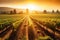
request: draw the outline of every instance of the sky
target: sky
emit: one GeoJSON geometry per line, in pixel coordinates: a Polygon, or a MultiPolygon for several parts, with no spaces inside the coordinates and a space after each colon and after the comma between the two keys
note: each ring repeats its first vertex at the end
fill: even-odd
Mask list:
{"type": "Polygon", "coordinates": [[[28,4],[33,4],[41,8],[39,9],[41,10],[45,10],[43,9],[50,10],[58,10],[56,9],[60,10],[60,0],[0,0],[0,7],[16,7],[28,4]]]}

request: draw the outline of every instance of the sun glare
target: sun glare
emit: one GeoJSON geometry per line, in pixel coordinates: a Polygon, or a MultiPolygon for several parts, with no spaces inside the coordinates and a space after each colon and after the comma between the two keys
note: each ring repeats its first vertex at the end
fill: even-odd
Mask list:
{"type": "Polygon", "coordinates": [[[37,9],[36,5],[30,4],[28,4],[28,6],[27,4],[25,8],[28,8],[29,10],[33,10],[37,9]]]}
{"type": "Polygon", "coordinates": [[[25,5],[21,8],[26,9],[28,8],[30,10],[36,10],[38,7],[36,5],[30,4],[26,4],[28,5],[25,5]]]}
{"type": "Polygon", "coordinates": [[[44,10],[42,9],[44,8],[36,4],[30,4],[32,3],[28,4],[24,4],[15,6],[10,6],[13,8],[24,9],[35,10],[40,11],[44,10]]]}
{"type": "Polygon", "coordinates": [[[37,5],[33,4],[27,4],[25,5],[19,5],[14,7],[14,8],[18,8],[21,9],[19,8],[24,9],[34,10],[38,10],[39,8],[37,5]]]}

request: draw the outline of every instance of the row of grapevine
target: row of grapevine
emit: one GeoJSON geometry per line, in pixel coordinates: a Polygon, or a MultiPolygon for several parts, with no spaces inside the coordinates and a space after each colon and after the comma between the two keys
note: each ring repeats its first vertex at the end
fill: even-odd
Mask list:
{"type": "Polygon", "coordinates": [[[6,17],[5,15],[4,17],[0,17],[1,18],[0,21],[0,33],[4,31],[5,29],[6,31],[6,28],[13,26],[14,28],[18,28],[17,27],[16,25],[22,21],[20,20],[24,17],[22,16],[11,16],[13,17],[10,16],[6,17]],[[15,25],[14,26],[14,24],[15,24],[15,25]]]}
{"type": "MultiPolygon", "coordinates": [[[[49,31],[47,33],[49,33],[50,30],[55,33],[54,34],[50,36],[53,36],[55,34],[55,35],[58,35],[58,34],[60,35],[59,33],[60,33],[60,30],[59,30],[60,29],[60,21],[59,20],[60,20],[60,17],[54,15],[53,17],[52,15],[47,15],[46,13],[45,15],[42,16],[42,15],[37,15],[37,16],[36,15],[33,15],[30,17],[35,20],[36,22],[40,22],[38,23],[39,25],[42,24],[44,27],[41,28],[44,28],[49,31]],[[45,15],[46,15],[46,16],[45,15]]],[[[49,35],[49,34],[48,35],[49,35]]],[[[58,37],[59,37],[59,36],[58,37]]]]}

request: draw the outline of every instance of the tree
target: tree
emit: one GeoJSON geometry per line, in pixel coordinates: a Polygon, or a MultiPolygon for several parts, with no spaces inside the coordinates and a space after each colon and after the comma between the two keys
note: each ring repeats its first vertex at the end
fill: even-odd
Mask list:
{"type": "Polygon", "coordinates": [[[29,14],[29,9],[26,9],[26,14],[29,14]]]}
{"type": "Polygon", "coordinates": [[[10,11],[10,14],[13,14],[13,11],[10,11]]]}
{"type": "Polygon", "coordinates": [[[16,14],[16,9],[15,10],[14,8],[13,13],[16,14]]]}
{"type": "Polygon", "coordinates": [[[46,9],[45,11],[44,9],[44,13],[47,13],[46,9]]]}
{"type": "Polygon", "coordinates": [[[56,13],[59,13],[59,10],[57,10],[56,13]]]}
{"type": "Polygon", "coordinates": [[[54,10],[52,10],[52,13],[54,13],[54,10]]]}

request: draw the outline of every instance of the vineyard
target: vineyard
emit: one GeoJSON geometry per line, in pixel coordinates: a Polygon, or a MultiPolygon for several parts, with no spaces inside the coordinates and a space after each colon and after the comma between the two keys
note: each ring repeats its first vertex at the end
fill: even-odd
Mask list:
{"type": "Polygon", "coordinates": [[[3,37],[8,31],[16,29],[18,26],[19,24],[20,26],[20,24],[23,20],[24,19],[24,15],[21,15],[21,16],[17,14],[13,15],[0,15],[0,36],[1,38],[3,34],[3,37]]]}
{"type": "Polygon", "coordinates": [[[37,14],[36,15],[31,15],[31,18],[34,21],[34,23],[36,23],[38,25],[39,28],[43,29],[43,31],[45,32],[46,35],[50,36],[52,38],[51,40],[54,39],[54,40],[59,40],[60,39],[60,15],[59,14],[39,14],[39,15],[37,14]],[[40,26],[40,27],[39,27],[40,26]]]}
{"type": "MultiPolygon", "coordinates": [[[[15,23],[16,25],[19,21],[19,24],[21,20],[22,21],[24,16],[22,15],[23,16],[17,15],[0,15],[0,25],[1,27],[0,28],[4,28],[2,26],[6,25],[11,24],[13,24],[15,26],[15,23]],[[3,25],[3,24],[4,24],[5,25],[3,25]]],[[[14,27],[14,28],[15,28],[16,27],[14,27]]]]}
{"type": "Polygon", "coordinates": [[[60,14],[33,14],[29,15],[28,13],[28,15],[22,14],[15,14],[13,15],[0,15],[0,38],[4,40],[60,40],[60,14]]]}

